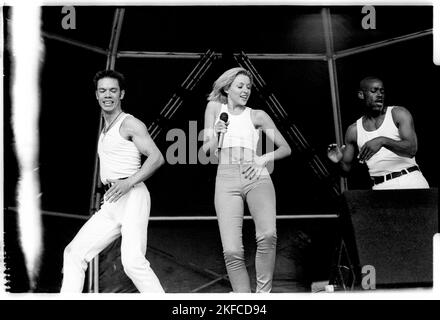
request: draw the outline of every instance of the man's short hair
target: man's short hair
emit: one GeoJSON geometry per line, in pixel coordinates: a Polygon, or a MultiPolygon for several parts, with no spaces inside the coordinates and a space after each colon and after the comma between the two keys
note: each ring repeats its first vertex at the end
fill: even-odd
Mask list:
{"type": "Polygon", "coordinates": [[[382,82],[383,82],[379,77],[373,76],[368,76],[364,78],[360,81],[359,85],[359,89],[362,90],[364,89],[367,83],[373,80],[378,80],[382,82]]]}
{"type": "Polygon", "coordinates": [[[96,73],[93,79],[95,90],[97,90],[97,84],[100,79],[107,78],[112,78],[117,80],[121,91],[126,89],[125,88],[125,79],[124,75],[119,72],[112,70],[101,70],[96,73]]]}

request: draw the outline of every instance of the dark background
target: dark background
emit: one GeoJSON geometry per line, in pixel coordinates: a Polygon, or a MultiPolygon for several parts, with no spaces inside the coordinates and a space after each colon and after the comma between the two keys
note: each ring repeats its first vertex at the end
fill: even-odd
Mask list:
{"type": "MultiPolygon", "coordinates": [[[[242,51],[249,53],[326,53],[320,6],[202,6],[126,7],[118,50],[165,52],[206,52],[209,48],[224,55],[225,59],[218,59],[192,93],[186,95],[182,106],[164,129],[180,128],[188,133],[188,120],[197,121],[198,130],[202,130],[206,98],[215,79],[226,69],[236,66],[229,58],[231,53],[242,51]]],[[[96,71],[106,68],[106,56],[43,36],[45,52],[41,73],[41,95],[39,167],[43,210],[88,216],[100,111],[95,99],[92,79],[96,71]]],[[[387,105],[404,105],[413,115],[419,143],[416,159],[431,186],[438,187],[437,162],[434,156],[437,95],[440,70],[432,62],[433,40],[431,35],[339,59],[337,65],[343,131],[362,114],[356,95],[359,80],[368,75],[376,75],[385,81],[387,105]]],[[[326,158],[326,146],[335,141],[328,69],[326,61],[254,60],[253,64],[288,113],[290,121],[298,127],[313,149],[336,178],[336,172],[326,158]]],[[[126,74],[127,90],[122,108],[149,125],[197,63],[197,59],[118,58],[114,69],[126,74]]],[[[185,215],[215,216],[213,200],[216,165],[165,165],[146,182],[152,197],[152,216],[185,215]]],[[[360,6],[330,8],[334,39],[334,49],[338,51],[432,28],[432,7],[424,6],[408,7],[376,6],[376,30],[364,30],[361,25],[362,15],[360,6]]],[[[338,214],[339,206],[331,197],[327,186],[314,177],[308,165],[294,153],[290,158],[277,161],[272,177],[277,191],[277,214],[338,214]]],[[[76,30],[63,30],[61,7],[44,7],[42,13],[42,31],[75,40],[107,50],[110,40],[113,17],[116,7],[76,6],[76,30]]],[[[10,10],[4,7],[5,27],[4,126],[4,208],[14,207],[18,168],[13,149],[13,140],[10,122],[10,54],[7,50],[10,10]]],[[[370,184],[365,166],[357,165],[348,181],[350,189],[370,189],[370,184]]],[[[166,141],[164,132],[156,141],[164,156],[171,142],[166,141]]],[[[254,108],[262,108],[265,104],[254,93],[248,105],[254,108]]]]}

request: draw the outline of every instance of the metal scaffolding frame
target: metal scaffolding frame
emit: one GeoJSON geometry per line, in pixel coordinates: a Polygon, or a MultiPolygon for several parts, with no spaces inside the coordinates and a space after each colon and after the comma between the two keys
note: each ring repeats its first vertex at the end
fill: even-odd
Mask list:
{"type": "MultiPolygon", "coordinates": [[[[327,169],[314,150],[307,141],[300,131],[290,120],[286,111],[273,93],[268,92],[266,83],[243,51],[241,54],[234,57],[239,65],[250,71],[254,79],[254,87],[259,95],[263,98],[268,108],[270,114],[275,118],[277,123],[281,125],[280,130],[285,134],[293,149],[300,157],[304,158],[312,170],[313,174],[327,184],[330,180],[330,175],[327,169]]],[[[329,186],[333,193],[331,194],[338,196],[340,191],[337,187],[330,184],[329,186]]]]}
{"type": "MultiPolygon", "coordinates": [[[[233,53],[234,59],[241,65],[249,69],[256,80],[256,89],[262,96],[275,119],[280,122],[285,129],[290,141],[298,151],[303,151],[309,154],[308,162],[316,175],[327,181],[329,176],[328,171],[317,156],[312,152],[310,147],[295,125],[288,121],[288,115],[274,95],[266,90],[266,84],[249,60],[274,60],[323,61],[327,62],[329,74],[335,136],[338,144],[343,144],[340,106],[336,60],[370,50],[381,48],[398,43],[434,34],[433,30],[429,29],[402,36],[357,47],[339,51],[334,51],[330,8],[323,8],[321,12],[326,49],[325,54],[302,54],[238,53],[233,53]]],[[[172,59],[200,59],[194,69],[179,87],[185,91],[192,91],[214,61],[223,55],[209,50],[205,53],[189,52],[161,52],[139,51],[119,51],[118,48],[125,10],[124,8],[116,8],[113,21],[111,36],[108,48],[106,49],[44,31],[42,33],[44,38],[61,42],[97,53],[106,56],[106,69],[114,69],[117,58],[149,58],[172,59]]],[[[162,129],[160,125],[171,118],[183,102],[182,98],[179,94],[175,93],[148,128],[153,138],[157,138],[162,129]]],[[[101,185],[98,174],[99,170],[99,159],[95,155],[94,176],[91,193],[90,206],[90,217],[98,210],[102,195],[99,191],[101,185]]],[[[97,257],[89,263],[88,292],[99,292],[99,274],[98,269],[99,263],[97,257]]],[[[204,272],[214,277],[212,281],[195,290],[195,292],[226,278],[226,275],[219,275],[209,270],[204,272]]],[[[339,186],[332,186],[333,192],[337,194],[342,193],[347,187],[345,179],[341,178],[339,186]]],[[[103,118],[99,121],[98,138],[103,126],[103,118]]],[[[170,220],[188,220],[188,217],[175,217],[170,220]]],[[[334,218],[338,215],[328,215],[328,217],[334,218]]],[[[151,220],[167,220],[155,218],[151,220]]],[[[69,214],[64,216],[72,219],[69,214]]],[[[212,219],[210,217],[197,217],[202,218],[212,219]]],[[[63,214],[54,213],[59,216],[63,214]]]]}
{"type": "Polygon", "coordinates": [[[148,130],[152,138],[152,139],[156,139],[162,129],[160,125],[165,121],[170,120],[182,104],[183,102],[183,98],[180,92],[189,92],[193,90],[200,81],[207,71],[211,66],[215,57],[213,50],[208,50],[201,58],[194,68],[183,82],[164,107],[160,112],[159,116],[152,122],[148,128],[148,130]]]}
{"type": "MultiPolygon", "coordinates": [[[[333,43],[333,36],[330,12],[329,8],[323,8],[321,12],[322,18],[325,37],[326,52],[328,69],[329,71],[330,87],[332,102],[333,117],[336,142],[339,146],[343,145],[344,140],[343,136],[341,120],[340,105],[339,92],[337,72],[336,62],[334,56],[335,53],[333,43]]],[[[340,176],[340,193],[344,192],[347,188],[347,183],[346,178],[340,176]]]]}
{"type": "MultiPolygon", "coordinates": [[[[106,70],[114,70],[116,61],[116,57],[120,36],[125,9],[121,8],[117,8],[115,11],[111,35],[108,50],[106,51],[107,55],[106,70]]],[[[99,160],[97,152],[95,156],[93,178],[90,203],[90,216],[96,213],[99,209],[102,196],[101,191],[101,182],[99,178],[99,160]]],[[[99,254],[90,261],[87,271],[88,273],[88,292],[92,292],[99,293],[99,254]]],[[[103,118],[101,115],[97,132],[96,147],[98,144],[98,140],[104,124],[103,118]]]]}

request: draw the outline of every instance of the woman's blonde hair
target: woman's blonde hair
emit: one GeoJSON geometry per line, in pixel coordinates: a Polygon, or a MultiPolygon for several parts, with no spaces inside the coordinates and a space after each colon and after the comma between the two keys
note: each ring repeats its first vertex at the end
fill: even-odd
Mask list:
{"type": "Polygon", "coordinates": [[[245,69],[240,67],[236,67],[228,70],[223,73],[213,84],[213,88],[207,99],[209,101],[215,101],[223,103],[227,103],[227,95],[224,89],[229,89],[232,83],[237,76],[242,74],[248,76],[250,80],[251,86],[253,83],[253,78],[250,72],[245,69]]]}

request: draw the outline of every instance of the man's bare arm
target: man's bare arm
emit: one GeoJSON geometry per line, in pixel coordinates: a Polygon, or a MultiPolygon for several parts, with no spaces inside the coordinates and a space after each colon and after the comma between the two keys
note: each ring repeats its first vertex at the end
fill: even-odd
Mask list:
{"type": "Polygon", "coordinates": [[[340,147],[335,144],[331,144],[328,149],[328,153],[327,154],[329,159],[335,163],[339,163],[341,169],[345,173],[351,170],[353,160],[355,156],[356,151],[357,137],[357,132],[356,125],[354,122],[347,130],[345,136],[345,145],[340,147]]]}
{"type": "Polygon", "coordinates": [[[139,151],[139,152],[148,157],[136,173],[124,180],[107,180],[114,185],[104,195],[109,202],[115,202],[123,195],[127,193],[133,186],[140,182],[144,181],[150,177],[159,167],[163,165],[165,161],[160,150],[159,150],[149,134],[145,125],[139,120],[133,117],[128,117],[123,122],[121,128],[122,135],[129,137],[133,142],[139,151]]]}
{"type": "Polygon", "coordinates": [[[417,151],[417,138],[414,127],[413,119],[408,110],[402,107],[395,107],[392,111],[394,121],[398,127],[399,133],[401,139],[400,141],[381,136],[373,139],[364,144],[361,149],[359,155],[360,160],[368,160],[383,147],[401,156],[410,158],[414,157],[417,151]]]}

